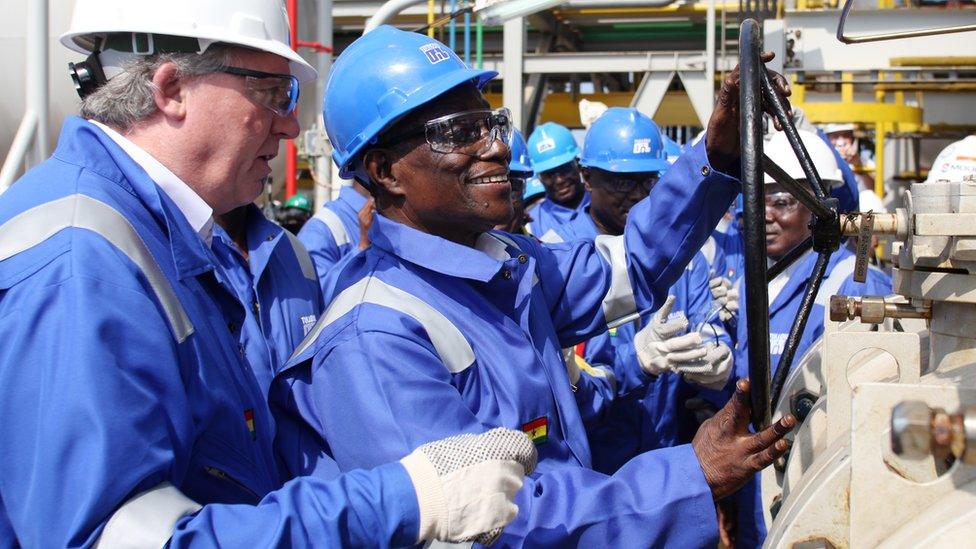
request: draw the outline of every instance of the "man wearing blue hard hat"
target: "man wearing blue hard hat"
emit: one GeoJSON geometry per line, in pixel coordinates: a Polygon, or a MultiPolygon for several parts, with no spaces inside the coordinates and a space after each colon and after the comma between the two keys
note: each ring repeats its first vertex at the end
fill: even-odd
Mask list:
{"type": "Polygon", "coordinates": [[[545,190],[546,198],[529,211],[534,220],[528,226],[530,232],[544,241],[560,226],[571,221],[582,213],[589,200],[589,195],[584,188],[579,171],[578,157],[580,150],[570,130],[559,124],[552,122],[546,122],[537,127],[529,137],[527,145],[534,170],[545,190]]]}
{"type": "MultiPolygon", "coordinates": [[[[282,140],[299,135],[295,109],[300,82],[314,80],[316,71],[288,46],[288,20],[278,0],[172,0],[164,5],[146,0],[77,0],[70,30],[60,40],[89,58],[73,67],[82,99],[81,116],[66,119],[55,153],[0,195],[0,414],[0,547],[144,547],[401,546],[434,539],[465,541],[506,524],[516,514],[512,500],[533,460],[534,449],[523,433],[509,430],[431,443],[396,463],[341,475],[319,455],[319,477],[292,479],[281,470],[273,446],[277,428],[264,391],[270,372],[259,382],[254,370],[273,367],[248,355],[269,353],[241,343],[265,343],[259,330],[240,332],[252,302],[237,294],[242,288],[216,257],[220,250],[249,255],[252,269],[258,267],[258,254],[283,260],[265,275],[291,270],[297,284],[275,297],[302,300],[316,291],[286,239],[249,205],[259,193],[282,140]],[[228,240],[214,235],[214,218],[233,212],[256,217],[228,222],[228,240]],[[488,482],[452,481],[466,474],[488,482]]],[[[287,314],[290,332],[302,334],[303,318],[287,314]]],[[[251,270],[241,263],[234,272],[250,279],[251,270]]]]}
{"type": "MultiPolygon", "coordinates": [[[[718,538],[714,500],[725,497],[788,449],[781,437],[796,423],[790,415],[757,435],[748,432],[748,382],[741,380],[732,403],[701,427],[692,444],[640,454],[609,477],[595,471],[579,406],[593,391],[564,358],[562,351],[606,329],[608,322],[636,311],[659,308],[672,285],[738,191],[738,181],[722,172],[738,170],[738,152],[737,71],[731,73],[722,90],[708,140],[681,158],[659,183],[660,201],[642,201],[631,209],[623,235],[596,241],[546,246],[529,237],[490,230],[512,218],[507,137],[512,125],[506,109],[492,110],[480,90],[497,73],[469,68],[446,46],[428,37],[383,26],[354,41],[334,63],[325,95],[324,115],[336,162],[343,176],[355,175],[370,184],[378,213],[369,233],[371,247],[347,261],[337,276],[329,308],[277,378],[271,396],[279,415],[280,455],[293,474],[315,472],[318,456],[328,452],[342,471],[373,466],[410,453],[417,446],[448,434],[475,433],[497,425],[522,429],[535,442],[540,463],[517,496],[518,516],[500,535],[503,545],[595,546],[710,545],[718,538]]],[[[781,92],[788,86],[774,74],[781,92]]]]}
{"type": "MultiPolygon", "coordinates": [[[[600,469],[614,471],[633,455],[651,449],[673,446],[679,443],[679,421],[691,422],[683,403],[702,387],[716,390],[724,388],[732,369],[730,341],[718,316],[711,309],[708,268],[703,256],[698,252],[668,291],[668,301],[653,317],[649,315],[594,337],[581,349],[588,362],[613,365],[619,393],[637,401],[641,425],[623,447],[600,457],[600,469]]],[[[580,160],[582,176],[592,199],[585,213],[563,233],[567,240],[582,239],[593,240],[623,234],[630,210],[648,195],[669,167],[658,127],[650,118],[631,108],[614,107],[609,109],[593,122],[586,135],[580,160]]],[[[650,200],[661,200],[659,193],[652,193],[650,200]]],[[[684,431],[693,435],[697,425],[684,431]]]]}

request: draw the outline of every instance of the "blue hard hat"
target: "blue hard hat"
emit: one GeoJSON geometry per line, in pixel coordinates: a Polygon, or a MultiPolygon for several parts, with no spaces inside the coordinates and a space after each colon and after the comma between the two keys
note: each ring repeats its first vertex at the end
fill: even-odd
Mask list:
{"type": "MultiPolygon", "coordinates": [[[[471,69],[447,46],[422,34],[402,31],[390,26],[383,25],[359,38],[349,45],[336,60],[331,70],[324,96],[323,113],[326,129],[333,148],[332,156],[343,178],[352,178],[357,169],[357,158],[360,152],[402,116],[466,82],[473,82],[479,89],[497,75],[496,71],[471,69]]],[[[369,180],[365,173],[359,173],[360,179],[369,180]]]]}
{"type": "Polygon", "coordinates": [[[541,196],[545,194],[545,189],[541,181],[537,175],[534,175],[526,179],[526,187],[522,197],[526,201],[537,196],[541,196]]]}
{"type": "Polygon", "coordinates": [[[681,145],[666,135],[662,133],[662,137],[666,159],[672,165],[677,159],[682,154],[683,150],[681,145]]]}
{"type": "Polygon", "coordinates": [[[528,140],[529,155],[534,169],[537,173],[545,172],[572,161],[579,155],[580,150],[570,130],[563,126],[552,122],[547,122],[535,128],[528,140]]]}
{"type": "Polygon", "coordinates": [[[526,143],[520,131],[515,129],[509,133],[508,145],[511,151],[511,159],[509,165],[509,171],[522,174],[533,174],[533,169],[532,164],[528,154],[526,143]]]}
{"type": "Polygon", "coordinates": [[[649,172],[665,172],[669,166],[659,128],[650,118],[633,108],[612,107],[593,122],[585,137],[583,151],[580,161],[581,165],[618,173],[649,172]]]}

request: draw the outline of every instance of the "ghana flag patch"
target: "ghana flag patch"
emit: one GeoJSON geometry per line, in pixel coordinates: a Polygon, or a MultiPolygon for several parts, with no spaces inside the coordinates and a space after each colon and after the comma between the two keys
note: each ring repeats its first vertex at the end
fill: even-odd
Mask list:
{"type": "Polygon", "coordinates": [[[256,439],[256,432],[254,420],[254,416],[253,409],[248,409],[244,411],[244,417],[246,425],[251,436],[253,441],[256,439]]]}
{"type": "Polygon", "coordinates": [[[527,434],[534,444],[538,445],[546,442],[548,433],[548,421],[547,416],[542,416],[522,425],[522,431],[527,434]]]}

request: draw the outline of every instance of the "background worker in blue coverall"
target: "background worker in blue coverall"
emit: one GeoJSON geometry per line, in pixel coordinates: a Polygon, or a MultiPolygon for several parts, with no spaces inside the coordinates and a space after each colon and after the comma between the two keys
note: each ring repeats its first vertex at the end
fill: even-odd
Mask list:
{"type": "Polygon", "coordinates": [[[280,226],[268,220],[254,204],[248,204],[216,217],[211,249],[225,271],[226,279],[235,291],[239,301],[244,305],[244,322],[230,331],[238,335],[246,361],[251,367],[263,393],[267,394],[273,376],[314,325],[324,306],[316,272],[308,253],[295,236],[280,226]]]}
{"type": "MultiPolygon", "coordinates": [[[[668,291],[669,303],[659,311],[598,335],[577,347],[589,364],[607,364],[612,366],[621,400],[614,407],[613,417],[601,435],[592,436],[595,469],[611,473],[639,452],[679,445],[679,423],[690,414],[683,411],[684,401],[691,394],[687,383],[682,382],[682,373],[688,382],[717,390],[724,388],[732,370],[731,342],[716,311],[712,312],[708,265],[698,252],[668,291]],[[628,436],[624,422],[635,424],[628,436]]],[[[650,193],[652,202],[659,197],[651,190],[669,166],[658,126],[647,116],[632,108],[609,108],[593,122],[586,135],[580,161],[581,171],[590,199],[584,215],[559,229],[568,241],[582,239],[591,241],[624,233],[629,211],[650,193]]],[[[697,428],[696,423],[682,442],[689,442],[697,428]]]]}
{"type": "Polygon", "coordinates": [[[428,539],[465,540],[505,524],[516,512],[511,500],[532,464],[533,448],[524,434],[513,431],[491,432],[468,439],[433,443],[399,462],[338,476],[285,480],[274,454],[275,425],[260,385],[240,352],[237,335],[245,308],[210,249],[213,218],[251,202],[258,195],[281,140],[298,134],[295,112],[299,81],[315,79],[316,71],[288,46],[288,19],[276,0],[238,0],[198,4],[125,0],[79,0],[64,45],[90,54],[89,69],[97,62],[109,79],[83,79],[82,116],[66,120],[54,155],[16,182],[0,199],[0,394],[0,547],[122,546],[266,547],[283,545],[364,546],[410,545],[428,539]],[[162,9],[167,10],[168,35],[156,34],[162,9]],[[457,482],[465,474],[478,481],[457,482]]]}
{"type": "Polygon", "coordinates": [[[366,208],[369,200],[369,192],[354,180],[350,185],[343,185],[336,200],[328,202],[306,223],[298,234],[299,240],[304,244],[310,255],[322,282],[323,293],[327,287],[326,281],[331,270],[343,257],[360,249],[361,235],[360,213],[366,208]]]}
{"type": "Polygon", "coordinates": [[[530,134],[527,144],[534,171],[545,189],[546,198],[527,210],[532,220],[528,225],[529,232],[540,239],[558,227],[583,214],[583,210],[589,201],[589,195],[585,190],[579,172],[578,158],[580,150],[571,132],[565,127],[553,122],[547,122],[540,125],[530,134]]]}
{"type": "MultiPolygon", "coordinates": [[[[871,265],[864,283],[853,282],[855,256],[847,247],[843,246],[833,253],[828,263],[827,271],[797,348],[791,367],[795,367],[807,350],[823,332],[824,313],[831,295],[888,295],[891,291],[891,279],[885,274],[871,265]]],[[[776,368],[814,266],[816,253],[809,250],[769,283],[770,364],[776,368]]],[[[770,177],[766,174],[765,191],[766,252],[771,265],[810,235],[811,212],[770,177]]],[[[799,134],[821,178],[832,188],[844,185],[843,176],[832,147],[814,133],[799,129],[799,134]]],[[[804,173],[784,133],[780,132],[774,135],[765,146],[765,154],[797,181],[808,184],[804,173]]],[[[737,344],[737,372],[747,372],[747,342],[745,338],[745,315],[739,321],[739,340],[737,344]]]]}
{"type": "MultiPolygon", "coordinates": [[[[712,122],[709,142],[681,158],[660,183],[663,201],[642,201],[631,210],[625,235],[598,244],[583,242],[549,247],[527,237],[489,230],[512,216],[506,138],[511,125],[506,109],[492,110],[479,90],[496,72],[468,68],[450,49],[431,38],[382,26],[353,42],[334,63],[325,97],[324,114],[339,173],[369,181],[379,212],[369,234],[371,246],[344,265],[326,313],[275,381],[271,399],[279,416],[280,448],[296,474],[315,470],[315,464],[301,461],[328,449],[341,470],[369,467],[409,453],[415,446],[450,433],[479,432],[494,426],[522,427],[537,444],[540,466],[518,496],[519,515],[500,537],[502,545],[549,546],[703,546],[716,541],[714,498],[725,497],[788,447],[780,438],[795,424],[791,415],[758,435],[747,433],[748,383],[742,380],[732,403],[703,425],[692,444],[640,454],[611,477],[593,471],[577,398],[561,351],[602,331],[609,320],[641,308],[656,308],[738,190],[738,182],[719,170],[737,168],[738,118],[728,106],[737,103],[737,72],[731,72],[712,122]]],[[[786,82],[774,74],[782,92],[786,82]]]]}

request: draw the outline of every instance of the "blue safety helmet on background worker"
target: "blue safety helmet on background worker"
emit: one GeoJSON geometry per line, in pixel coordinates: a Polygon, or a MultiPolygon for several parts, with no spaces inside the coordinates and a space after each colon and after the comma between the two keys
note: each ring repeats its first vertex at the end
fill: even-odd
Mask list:
{"type": "MultiPolygon", "coordinates": [[[[269,168],[257,151],[276,150],[282,138],[298,136],[297,120],[289,113],[299,80],[315,79],[316,71],[288,46],[288,19],[278,0],[172,1],[163,6],[147,0],[76,0],[70,31],[61,37],[64,44],[102,61],[109,79],[121,78],[116,87],[88,81],[81,116],[65,120],[54,155],[29,171],[0,196],[0,384],[0,456],[0,545],[34,547],[96,546],[209,547],[312,545],[327,547],[408,545],[438,536],[423,534],[424,509],[418,494],[435,463],[417,468],[404,461],[336,477],[290,479],[279,469],[273,445],[276,429],[264,392],[249,367],[237,336],[245,308],[210,248],[212,218],[253,201],[269,168]],[[283,95],[270,105],[267,95],[253,94],[240,77],[198,67],[224,66],[230,54],[239,68],[274,70],[283,95]],[[151,111],[140,116],[117,111],[120,93],[128,99],[141,93],[151,111]],[[165,55],[151,72],[128,71],[128,60],[165,55]],[[180,109],[156,109],[157,101],[182,101],[180,109]],[[132,52],[144,39],[154,52],[132,52]],[[165,86],[152,86],[153,78],[165,79],[165,86]],[[98,49],[107,44],[130,51],[98,49]],[[230,50],[208,50],[219,42],[230,50]]],[[[521,465],[518,474],[499,476],[498,493],[520,481],[521,465]]],[[[501,511],[485,531],[505,524],[501,511]]]]}
{"type": "Polygon", "coordinates": [[[580,177],[577,160],[580,152],[579,146],[568,128],[553,122],[546,122],[537,127],[529,137],[527,145],[535,174],[545,190],[546,198],[529,208],[528,212],[533,220],[526,226],[529,232],[541,238],[582,213],[589,200],[589,195],[585,190],[580,177]]]}
{"type": "MultiPolygon", "coordinates": [[[[634,226],[601,249],[587,242],[546,247],[529,237],[486,230],[508,210],[502,181],[467,185],[462,170],[499,175],[509,160],[503,139],[511,122],[490,109],[480,91],[490,71],[473,71],[443,45],[420,34],[382,27],[354,41],[335,61],[326,91],[325,127],[338,149],[334,157],[343,172],[369,175],[380,209],[369,234],[372,246],[348,260],[339,274],[329,309],[274,383],[272,398],[282,414],[280,426],[281,455],[295,473],[316,470],[315,458],[328,448],[342,470],[360,468],[405,453],[423,441],[446,433],[478,432],[492,425],[520,426],[538,443],[540,466],[518,495],[519,516],[502,534],[502,545],[600,545],[611,539],[623,545],[713,545],[716,531],[714,500],[695,451],[688,445],[638,456],[610,478],[593,472],[578,400],[589,393],[588,386],[576,386],[562,350],[605,328],[610,319],[659,304],[694,252],[680,244],[703,239],[737,192],[738,182],[711,166],[703,145],[681,158],[661,185],[662,201],[635,205],[634,226]],[[411,141],[409,154],[394,154],[378,144],[446,119],[462,129],[438,135],[436,128],[411,141]],[[380,86],[363,86],[356,80],[366,66],[380,75],[380,86]],[[364,111],[394,112],[396,116],[346,116],[354,98],[364,111]],[[436,72],[415,88],[413,72],[399,69],[419,66],[419,73],[436,72]],[[467,193],[477,201],[452,200],[454,193],[467,193]],[[360,136],[355,148],[340,136],[360,136]],[[399,200],[387,199],[396,187],[399,200]]],[[[748,436],[744,424],[737,423],[735,436],[748,436]]],[[[712,459],[727,459],[728,452],[715,452],[712,459]]]]}
{"type": "Polygon", "coordinates": [[[524,138],[519,130],[513,129],[509,135],[508,143],[511,153],[511,159],[509,163],[509,169],[511,173],[527,178],[533,176],[534,170],[524,138]]]}
{"type": "Polygon", "coordinates": [[[669,163],[673,163],[682,154],[683,150],[681,145],[662,132],[662,138],[664,145],[665,154],[669,163]]]}

